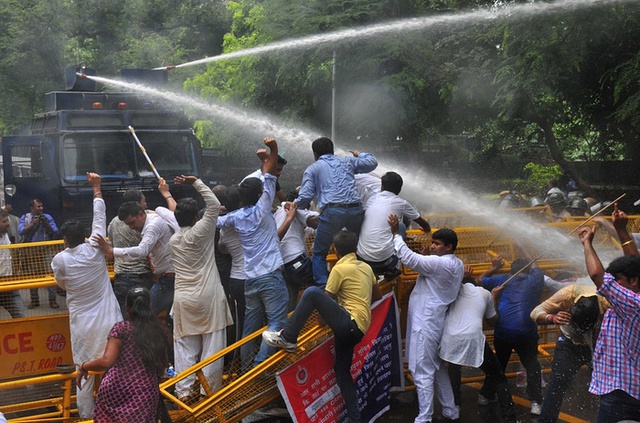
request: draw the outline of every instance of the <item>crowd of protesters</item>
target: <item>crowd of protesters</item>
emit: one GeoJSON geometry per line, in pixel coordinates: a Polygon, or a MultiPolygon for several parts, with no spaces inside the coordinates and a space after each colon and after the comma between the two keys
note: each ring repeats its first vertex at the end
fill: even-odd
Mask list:
{"type": "MultiPolygon", "coordinates": [[[[300,187],[285,194],[277,180],[287,162],[278,152],[277,140],[268,137],[257,153],[262,166],[235,186],[210,188],[195,176],[177,176],[175,184],[192,185],[206,205],[201,211],[195,198],[174,199],[164,179],[158,187],[168,206],[148,211],[142,192],[129,190],[116,218],[107,226],[100,176],[91,172],[86,176],[94,192],[91,238],[85,242],[85,228],[75,220],[58,228],[37,198],[20,222],[18,234],[32,242],[62,236],[66,249],[51,260],[56,282],[67,292],[74,360],[78,366],[78,404],[80,417],[112,422],[119,411],[130,413],[140,407],[135,395],[120,395],[116,373],[137,366],[144,370],[145,421],[155,421],[159,395],[156,380],[170,361],[179,373],[266,325],[259,347],[247,342],[240,351],[243,372],[259,364],[280,348],[290,352],[297,350],[297,336],[312,311],[316,310],[336,335],[335,372],[349,422],[361,422],[357,393],[350,372],[353,351],[370,326],[370,304],[381,297],[377,282],[394,278],[402,264],[418,272],[407,310],[406,359],[416,387],[419,410],[415,423],[435,421],[434,403],[437,398],[445,422],[460,420],[460,367],[480,367],[487,376],[477,402],[482,406],[499,401],[504,421],[516,422],[516,412],[504,371],[514,350],[526,369],[530,413],[543,422],[557,421],[563,397],[581,366],[593,366],[589,392],[601,397],[597,423],[640,418],[640,257],[632,234],[627,231],[627,214],[615,207],[610,220],[594,219],[620,241],[624,255],[604,267],[593,246],[593,226],[582,227],[578,235],[584,249],[586,269],[591,283],[566,285],[545,301],[541,300],[547,278],[526,251],[511,263],[509,274],[501,272],[506,260],[493,256],[490,268],[476,278],[455,254],[459,235],[448,227],[435,231],[423,251],[415,252],[405,244],[406,224],[415,221],[426,234],[432,229],[411,204],[399,197],[403,182],[401,175],[390,171],[378,178],[371,173],[378,166],[374,154],[352,150],[348,156],[335,155],[332,140],[320,137],[311,144],[315,160],[303,173],[300,187]],[[549,387],[543,392],[538,355],[538,325],[560,325],[560,334],[555,348],[549,387]],[[88,370],[108,371],[94,404],[88,370]],[[483,321],[494,328],[493,350],[484,337],[483,321]],[[104,258],[115,258],[115,280],[110,282],[104,258]],[[333,244],[339,260],[330,270],[326,258],[333,244]],[[304,239],[309,230],[316,233],[310,258],[304,239]]],[[[551,180],[544,202],[557,220],[572,216],[587,216],[600,204],[575,194],[570,197],[551,180]]],[[[193,375],[176,385],[177,397],[186,402],[200,395],[193,375]]],[[[212,390],[222,387],[223,360],[203,373],[212,390]]],[[[3,293],[3,306],[22,318],[14,293],[3,293]]],[[[2,243],[9,244],[9,216],[4,209],[0,215],[2,243]]],[[[514,192],[503,194],[501,210],[523,205],[514,192]]],[[[29,307],[39,307],[36,291],[29,307]]]]}

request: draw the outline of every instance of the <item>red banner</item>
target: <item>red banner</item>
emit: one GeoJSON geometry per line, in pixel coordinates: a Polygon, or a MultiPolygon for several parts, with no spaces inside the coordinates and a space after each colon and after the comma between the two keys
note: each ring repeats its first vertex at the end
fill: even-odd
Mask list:
{"type": "MultiPolygon", "coordinates": [[[[372,422],[390,408],[390,390],[404,389],[404,384],[399,327],[399,315],[394,295],[388,294],[372,308],[372,322],[364,338],[354,349],[354,355],[351,368],[351,374],[357,386],[362,422],[372,422]]],[[[297,423],[327,423],[340,422],[346,420],[346,412],[340,390],[336,383],[333,365],[335,360],[334,341],[333,336],[307,355],[277,374],[276,380],[293,421],[297,423]]]]}

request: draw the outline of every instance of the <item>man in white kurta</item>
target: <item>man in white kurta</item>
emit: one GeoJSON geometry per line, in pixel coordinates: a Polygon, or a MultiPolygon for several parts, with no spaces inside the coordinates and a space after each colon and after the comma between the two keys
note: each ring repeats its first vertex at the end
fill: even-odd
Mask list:
{"type": "MultiPolygon", "coordinates": [[[[18,290],[6,291],[0,292],[0,307],[2,307],[10,314],[12,318],[21,318],[25,317],[24,303],[18,290]]],[[[4,277],[13,276],[11,250],[7,248],[0,248],[0,280],[4,277]]],[[[10,225],[9,214],[5,208],[0,208],[0,246],[5,245],[10,245],[9,230],[10,225]]]]}
{"type": "MultiPolygon", "coordinates": [[[[199,179],[194,176],[176,177],[177,184],[192,184],[205,200],[205,210],[201,219],[197,221],[198,209],[194,199],[183,199],[178,202],[175,212],[176,219],[180,225],[180,231],[172,236],[169,244],[176,275],[173,308],[175,370],[180,372],[226,347],[226,327],[234,323],[223,289],[215,260],[214,235],[221,204],[211,190],[199,179]]],[[[214,392],[221,387],[222,381],[223,359],[221,358],[202,369],[207,381],[214,392]]],[[[195,378],[195,374],[176,383],[176,393],[179,398],[189,397],[195,378]]]]}
{"type": "MultiPolygon", "coordinates": [[[[67,292],[66,299],[69,315],[73,359],[77,365],[101,357],[104,353],[109,332],[115,323],[122,320],[121,310],[111,287],[104,254],[88,242],[84,242],[84,228],[79,222],[67,222],[61,229],[66,248],[52,259],[51,265],[57,284],[67,292]]],[[[93,172],[86,175],[94,193],[93,208],[92,237],[97,235],[104,237],[106,233],[106,222],[105,205],[100,188],[101,177],[93,172]]],[[[82,387],[77,389],[77,402],[80,418],[92,418],[94,406],[93,389],[95,376],[90,375],[82,387]]]]}
{"type": "Polygon", "coordinates": [[[442,335],[447,308],[456,299],[464,273],[464,264],[454,254],[457,244],[457,235],[453,230],[445,228],[432,233],[430,249],[432,255],[426,256],[413,252],[398,234],[398,217],[392,214],[388,219],[394,236],[393,240],[397,255],[401,262],[419,273],[415,286],[409,298],[406,339],[406,356],[409,370],[413,375],[419,402],[419,413],[414,423],[423,423],[432,421],[434,389],[442,408],[442,416],[455,421],[459,416],[459,412],[455,405],[453,393],[448,373],[439,356],[437,351],[442,335]]]}
{"type": "Polygon", "coordinates": [[[494,379],[504,422],[516,422],[516,413],[507,381],[499,361],[487,343],[483,330],[483,320],[487,322],[489,326],[493,327],[498,319],[491,293],[471,282],[462,284],[456,299],[449,307],[445,322],[439,350],[439,357],[444,361],[449,362],[449,373],[454,389],[454,396],[460,395],[461,366],[481,368],[487,377],[494,379]]]}

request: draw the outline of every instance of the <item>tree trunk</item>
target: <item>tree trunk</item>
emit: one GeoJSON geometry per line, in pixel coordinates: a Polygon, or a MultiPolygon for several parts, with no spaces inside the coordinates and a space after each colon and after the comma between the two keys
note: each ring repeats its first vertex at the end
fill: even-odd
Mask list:
{"type": "Polygon", "coordinates": [[[568,172],[576,183],[579,189],[587,196],[595,197],[595,192],[587,182],[580,177],[574,166],[565,159],[563,153],[559,148],[550,122],[536,122],[541,128],[544,134],[544,138],[553,159],[559,165],[561,169],[568,172]]]}

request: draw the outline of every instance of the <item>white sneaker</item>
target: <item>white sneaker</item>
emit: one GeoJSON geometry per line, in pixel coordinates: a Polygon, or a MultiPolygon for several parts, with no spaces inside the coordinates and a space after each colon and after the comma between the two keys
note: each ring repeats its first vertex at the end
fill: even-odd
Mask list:
{"type": "Polygon", "coordinates": [[[289,342],[283,339],[281,335],[284,329],[277,332],[273,331],[263,331],[262,336],[263,340],[269,345],[276,348],[280,348],[286,351],[291,353],[295,352],[297,348],[297,344],[289,342]]]}
{"type": "Polygon", "coordinates": [[[493,395],[495,396],[491,398],[490,399],[485,397],[481,394],[479,394],[477,402],[478,405],[488,405],[489,403],[493,403],[497,402],[497,396],[493,395]]]}
{"type": "Polygon", "coordinates": [[[531,407],[530,414],[535,415],[540,415],[541,413],[541,404],[540,404],[536,402],[531,402],[531,407]]]}

